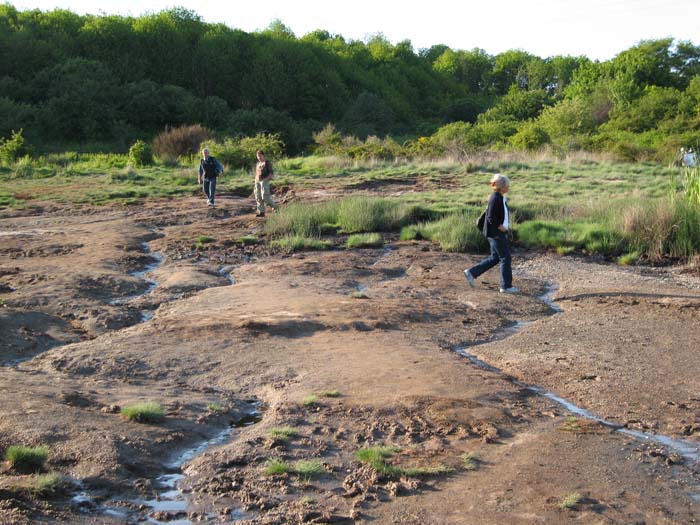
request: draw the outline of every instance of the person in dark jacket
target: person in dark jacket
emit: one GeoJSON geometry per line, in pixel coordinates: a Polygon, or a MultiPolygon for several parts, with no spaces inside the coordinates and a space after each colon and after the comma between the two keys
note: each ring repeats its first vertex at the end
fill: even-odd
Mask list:
{"type": "Polygon", "coordinates": [[[464,274],[470,286],[475,288],[475,279],[491,268],[500,263],[500,293],[517,293],[521,291],[512,285],[511,255],[509,246],[508,233],[510,226],[510,215],[505,194],[509,191],[510,181],[505,175],[495,174],[490,183],[493,190],[487,208],[483,232],[490,245],[490,256],[470,269],[464,270],[464,274]]]}
{"type": "Polygon", "coordinates": [[[207,198],[209,207],[214,207],[217,176],[223,173],[223,167],[215,157],[211,156],[208,148],[204,148],[202,151],[202,158],[200,162],[198,173],[198,183],[203,185],[203,191],[207,198]]]}

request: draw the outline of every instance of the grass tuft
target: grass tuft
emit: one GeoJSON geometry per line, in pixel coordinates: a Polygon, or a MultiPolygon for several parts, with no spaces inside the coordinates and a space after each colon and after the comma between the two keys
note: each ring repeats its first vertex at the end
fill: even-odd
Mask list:
{"type": "Polygon", "coordinates": [[[299,437],[300,433],[297,429],[290,427],[276,427],[269,430],[269,436],[274,439],[284,442],[287,442],[294,438],[299,437]]]}
{"type": "Polygon", "coordinates": [[[209,402],[211,403],[207,403],[207,409],[211,412],[222,412],[226,409],[220,404],[216,402],[209,402]]]}
{"type": "Polygon", "coordinates": [[[576,493],[573,493],[566,496],[559,505],[561,509],[566,510],[570,510],[574,509],[580,502],[582,498],[580,494],[576,493]]]}
{"type": "Polygon", "coordinates": [[[146,423],[160,422],[164,417],[164,410],[159,403],[151,402],[145,402],[129,406],[123,407],[121,410],[121,414],[131,421],[146,423]]]}
{"type": "Polygon", "coordinates": [[[33,472],[41,470],[48,456],[49,450],[47,446],[29,447],[18,445],[8,447],[4,457],[10,464],[14,468],[19,471],[26,472],[33,472]]]}
{"type": "Polygon", "coordinates": [[[366,234],[356,234],[349,236],[346,242],[346,249],[369,248],[375,248],[383,246],[384,242],[382,235],[378,233],[370,233],[366,234]]]}
{"type": "Polygon", "coordinates": [[[287,236],[271,241],[270,246],[278,249],[283,252],[289,253],[306,250],[325,250],[331,248],[331,243],[326,241],[321,241],[320,239],[295,236],[287,236]]]}
{"type": "Polygon", "coordinates": [[[44,475],[38,477],[32,488],[33,493],[40,497],[49,497],[55,495],[61,491],[64,486],[63,480],[61,476],[55,473],[52,473],[44,475]]]}
{"type": "Polygon", "coordinates": [[[462,469],[467,470],[477,470],[479,461],[479,456],[475,453],[465,453],[461,455],[462,465],[462,469]]]}
{"type": "Polygon", "coordinates": [[[368,464],[380,474],[390,478],[407,477],[417,477],[447,474],[453,472],[454,468],[442,465],[423,467],[402,467],[389,464],[387,460],[402,449],[398,447],[392,446],[377,446],[361,449],[355,453],[355,457],[358,461],[368,464]]]}
{"type": "Polygon", "coordinates": [[[310,407],[315,405],[317,401],[317,396],[314,394],[313,394],[306,396],[302,401],[303,405],[307,407],[310,407]]]}
{"type": "Polygon", "coordinates": [[[318,392],[318,396],[332,398],[337,398],[342,396],[341,392],[337,390],[328,390],[324,391],[318,392]]]}
{"type": "Polygon", "coordinates": [[[269,476],[288,474],[293,474],[307,480],[319,476],[325,472],[323,465],[319,460],[301,460],[292,464],[279,459],[271,459],[266,463],[265,474],[269,476]]]}

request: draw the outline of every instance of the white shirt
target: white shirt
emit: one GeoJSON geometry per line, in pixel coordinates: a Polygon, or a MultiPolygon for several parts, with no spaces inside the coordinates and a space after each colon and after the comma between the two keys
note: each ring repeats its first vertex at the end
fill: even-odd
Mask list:
{"type": "Polygon", "coordinates": [[[503,198],[504,210],[504,218],[503,227],[508,230],[509,230],[509,210],[507,204],[507,199],[504,194],[503,198]]]}

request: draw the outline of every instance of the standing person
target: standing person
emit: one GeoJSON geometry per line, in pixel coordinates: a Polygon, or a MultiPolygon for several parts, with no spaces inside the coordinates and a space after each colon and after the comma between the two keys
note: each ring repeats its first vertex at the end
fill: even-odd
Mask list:
{"type": "Polygon", "coordinates": [[[512,285],[511,256],[509,246],[508,233],[510,225],[510,215],[505,194],[509,191],[510,181],[505,175],[495,174],[490,183],[493,190],[487,207],[483,233],[487,237],[490,247],[490,256],[478,264],[463,272],[470,286],[475,288],[475,279],[500,262],[500,293],[517,293],[521,291],[512,285]]]}
{"type": "Polygon", "coordinates": [[[205,147],[202,151],[202,158],[200,162],[198,173],[198,183],[203,185],[203,191],[207,198],[208,206],[213,207],[215,198],[216,184],[217,176],[223,174],[223,167],[219,161],[214,157],[210,155],[209,149],[205,147]]]}
{"type": "Polygon", "coordinates": [[[256,152],[257,161],[255,169],[255,182],[254,193],[256,201],[257,210],[256,217],[265,217],[265,204],[274,210],[278,208],[272,198],[270,184],[274,174],[272,164],[269,160],[266,160],[264,152],[261,149],[256,152]]]}

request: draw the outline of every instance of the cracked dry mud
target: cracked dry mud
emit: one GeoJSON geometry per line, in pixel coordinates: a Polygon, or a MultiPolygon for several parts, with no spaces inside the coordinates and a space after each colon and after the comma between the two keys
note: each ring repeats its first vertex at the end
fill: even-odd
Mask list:
{"type": "Polygon", "coordinates": [[[262,222],[254,217],[250,201],[228,196],[213,211],[202,209],[201,200],[160,201],[133,208],[47,208],[41,213],[5,213],[0,220],[0,452],[14,444],[50,446],[47,469],[66,478],[66,491],[46,500],[29,490],[33,477],[0,466],[0,523],[136,523],[147,518],[155,521],[268,524],[299,523],[692,523],[699,512],[700,466],[669,449],[579,418],[520,384],[539,385],[618,425],[700,443],[700,359],[699,355],[700,279],[678,267],[628,269],[594,260],[515,251],[515,277],[523,295],[499,295],[496,270],[486,274],[472,291],[461,273],[483,255],[442,253],[428,243],[389,242],[385,249],[315,252],[286,256],[267,253],[264,245],[243,246],[236,239],[252,233],[261,237],[262,222]],[[179,487],[189,502],[185,511],[154,510],[141,503],[158,497],[157,477],[172,472],[172,459],[220,433],[249,412],[251,399],[260,402],[262,421],[232,430],[230,438],[186,460],[179,487]],[[444,467],[442,474],[386,476],[355,458],[356,451],[371,446],[395,446],[387,462],[396,467],[444,467]],[[145,400],[160,402],[167,414],[157,425],[126,422],[117,407],[145,400]],[[318,460],[324,469],[320,476],[265,475],[265,465],[270,460],[318,460]],[[453,351],[459,345],[504,373],[483,370],[453,351]],[[552,284],[558,286],[554,300],[564,311],[556,314],[539,298],[552,284]],[[144,276],[158,283],[153,290],[136,272],[148,266],[157,252],[163,263],[144,276]],[[271,428],[293,427],[299,435],[287,441],[271,437],[271,428]],[[581,497],[573,509],[561,509],[563,498],[576,492],[581,497]],[[500,337],[517,322],[528,322],[517,334],[500,337]],[[215,240],[198,249],[193,247],[200,234],[215,240]],[[478,458],[467,464],[464,454],[478,458]]]}

